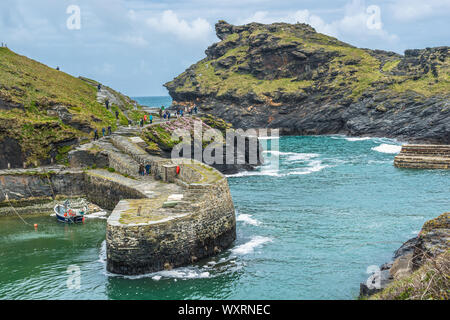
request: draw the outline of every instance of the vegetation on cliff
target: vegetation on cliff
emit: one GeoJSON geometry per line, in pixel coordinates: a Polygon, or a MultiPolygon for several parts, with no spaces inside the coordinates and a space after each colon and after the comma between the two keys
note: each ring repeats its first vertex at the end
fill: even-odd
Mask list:
{"type": "Polygon", "coordinates": [[[421,267],[411,275],[403,279],[395,281],[386,288],[382,292],[378,293],[370,298],[374,300],[448,300],[450,296],[450,249],[448,251],[434,258],[430,259],[421,267]]]}
{"type": "Polygon", "coordinates": [[[423,226],[417,238],[406,242],[412,244],[412,251],[403,249],[404,254],[400,254],[388,271],[393,279],[382,291],[370,297],[371,299],[392,300],[415,299],[426,300],[431,299],[444,300],[448,300],[450,295],[450,250],[449,246],[450,228],[450,213],[447,212],[434,219],[427,221],[423,226]]]}
{"type": "Polygon", "coordinates": [[[310,89],[316,88],[354,98],[361,96],[366,91],[375,87],[398,92],[412,90],[425,95],[447,92],[450,87],[450,60],[448,56],[448,47],[437,48],[423,51],[417,50],[408,50],[405,56],[379,50],[360,49],[326,35],[318,33],[308,25],[279,23],[268,25],[253,23],[243,26],[232,26],[221,20],[216,26],[217,34],[222,41],[211,46],[206,51],[207,57],[191,67],[166,86],[179,97],[185,94],[209,95],[213,94],[219,97],[228,94],[239,95],[256,94],[255,98],[270,102],[276,91],[284,92],[308,93],[310,89]],[[420,62],[413,58],[419,56],[420,62]]]}
{"type": "Polygon", "coordinates": [[[155,124],[147,127],[141,132],[141,137],[147,144],[146,151],[151,154],[169,158],[175,146],[187,143],[184,147],[179,149],[177,155],[181,157],[195,158],[197,150],[201,149],[202,162],[206,160],[203,157],[205,153],[214,158],[216,157],[216,150],[220,150],[223,159],[214,164],[208,163],[223,173],[235,173],[241,170],[252,170],[263,163],[262,150],[257,139],[248,137],[243,135],[238,131],[234,131],[231,125],[223,120],[209,115],[203,115],[191,117],[182,117],[178,119],[159,124],[155,124]],[[230,129],[235,135],[233,155],[234,163],[227,163],[227,154],[228,150],[227,146],[226,133],[230,129]],[[256,155],[250,154],[250,146],[254,142],[257,151],[256,155]],[[186,150],[186,145],[190,145],[190,156],[182,153],[186,150]],[[210,135],[210,129],[217,129],[217,134],[210,135]],[[201,141],[195,136],[201,129],[201,141]],[[242,141],[246,146],[237,145],[238,141],[242,141]],[[174,132],[178,137],[173,139],[174,132]],[[199,131],[196,131],[198,125],[199,131]],[[239,157],[240,161],[236,161],[239,157]]]}
{"type": "Polygon", "coordinates": [[[97,101],[97,95],[96,82],[86,79],[82,80],[15,53],[7,48],[0,48],[0,145],[10,153],[0,156],[0,167],[4,168],[9,162],[13,167],[22,166],[22,161],[29,165],[48,163],[51,158],[61,161],[73,145],[84,139],[91,137],[93,130],[98,129],[101,133],[101,128],[111,126],[114,130],[117,126],[114,110],[119,111],[120,123],[128,123],[125,113],[133,108],[132,101],[128,98],[118,93],[117,97],[123,102],[112,106],[112,111],[107,110],[103,104],[97,101]]]}
{"type": "MultiPolygon", "coordinates": [[[[165,84],[176,104],[196,103],[202,110],[223,118],[238,127],[268,127],[287,128],[290,133],[302,134],[345,133],[357,135],[366,134],[382,134],[392,136],[402,136],[413,135],[401,126],[391,127],[396,118],[400,118],[399,124],[422,120],[420,112],[428,107],[428,114],[436,115],[433,119],[433,125],[442,126],[441,135],[448,139],[445,124],[449,119],[450,111],[447,104],[450,88],[450,70],[449,47],[440,47],[405,51],[405,55],[379,50],[361,49],[329,36],[317,33],[310,25],[278,23],[267,25],[254,23],[236,27],[220,20],[216,25],[216,32],[221,41],[210,46],[206,51],[207,57],[190,67],[172,81],[165,84]]],[[[437,133],[424,131],[425,123],[412,124],[410,131],[423,135],[423,139],[434,140],[437,133]]]]}
{"type": "Polygon", "coordinates": [[[209,115],[199,117],[182,117],[175,120],[149,126],[143,130],[141,136],[148,146],[146,150],[152,154],[160,155],[166,153],[170,153],[174,147],[182,141],[182,138],[176,140],[172,139],[172,134],[179,130],[189,133],[190,137],[194,138],[194,130],[196,122],[201,124],[202,140],[202,145],[204,146],[211,142],[210,140],[206,141],[204,133],[208,130],[213,128],[220,130],[224,137],[226,129],[228,129],[232,126],[223,120],[209,115]]]}

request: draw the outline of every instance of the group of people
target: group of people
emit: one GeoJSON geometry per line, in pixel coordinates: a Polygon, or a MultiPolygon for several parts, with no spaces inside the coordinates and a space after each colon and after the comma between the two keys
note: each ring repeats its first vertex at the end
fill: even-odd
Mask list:
{"type": "Polygon", "coordinates": [[[139,124],[141,128],[142,126],[143,128],[144,124],[148,123],[152,124],[153,122],[153,117],[152,115],[146,116],[148,115],[144,115],[144,117],[140,119],[140,120],[139,124]]]}
{"type": "Polygon", "coordinates": [[[1,47],[3,47],[7,48],[7,44],[2,42],[1,45],[1,47]]]}
{"type": "MultiPolygon", "coordinates": [[[[112,135],[112,128],[113,127],[109,126],[106,128],[102,127],[102,137],[105,137],[107,135],[112,135]]],[[[94,131],[94,140],[98,140],[99,138],[98,130],[96,128],[94,131]]]]}
{"type": "MultiPolygon", "coordinates": [[[[186,107],[178,109],[175,111],[175,115],[177,118],[182,117],[186,114],[192,115],[198,113],[198,107],[194,104],[194,105],[189,107],[185,106],[186,107]]],[[[159,110],[159,117],[164,119],[165,120],[169,121],[172,115],[170,111],[165,109],[163,105],[159,110]]]]}
{"type": "Polygon", "coordinates": [[[147,164],[143,165],[145,164],[141,162],[139,166],[139,175],[141,176],[150,175],[151,171],[151,165],[147,163],[147,164]]]}

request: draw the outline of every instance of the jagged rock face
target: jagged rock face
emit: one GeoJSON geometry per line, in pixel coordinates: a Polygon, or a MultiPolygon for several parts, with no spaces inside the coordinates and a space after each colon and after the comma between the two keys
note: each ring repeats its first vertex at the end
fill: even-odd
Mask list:
{"type": "Polygon", "coordinates": [[[261,145],[256,137],[249,137],[237,131],[231,130],[227,132],[232,126],[222,120],[209,116],[204,117],[180,118],[173,121],[147,127],[142,133],[140,137],[147,143],[146,151],[151,154],[160,156],[166,158],[171,158],[174,149],[176,157],[191,158],[204,162],[209,165],[226,174],[233,174],[245,170],[253,170],[264,163],[261,145]],[[207,132],[211,129],[217,129],[220,139],[212,141],[207,132]],[[177,132],[179,130],[185,130],[186,136],[177,140],[172,140],[172,133],[177,132]],[[178,148],[182,142],[190,144],[190,148],[178,148]],[[206,160],[206,156],[214,158],[213,164],[206,160]],[[234,160],[232,164],[227,161],[228,157],[234,160]],[[202,134],[199,138],[199,130],[202,134]],[[231,137],[226,134],[234,134],[231,137]]]}
{"type": "Polygon", "coordinates": [[[8,166],[12,168],[19,167],[23,165],[24,157],[20,144],[14,139],[7,137],[4,140],[0,141],[0,150],[3,150],[0,154],[0,169],[8,168],[8,166]]]}
{"type": "Polygon", "coordinates": [[[331,37],[318,33],[309,25],[278,23],[267,25],[253,23],[241,26],[234,26],[220,20],[216,25],[217,34],[221,41],[210,46],[206,51],[207,57],[191,67],[166,85],[175,104],[197,104],[201,110],[229,121],[237,128],[265,127],[282,129],[282,134],[332,134],[367,135],[395,137],[407,140],[440,143],[450,143],[450,110],[448,102],[450,87],[449,75],[450,71],[449,47],[428,48],[421,50],[407,50],[404,56],[392,52],[356,48],[331,37]]]}

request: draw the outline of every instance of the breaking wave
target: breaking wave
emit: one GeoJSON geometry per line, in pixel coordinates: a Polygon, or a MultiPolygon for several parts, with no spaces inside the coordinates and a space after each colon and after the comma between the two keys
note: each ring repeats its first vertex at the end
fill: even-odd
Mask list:
{"type": "Polygon", "coordinates": [[[231,252],[238,255],[243,255],[251,253],[255,250],[254,249],[268,242],[272,242],[272,238],[261,236],[254,236],[251,240],[247,242],[232,249],[231,252]]]}
{"type": "Polygon", "coordinates": [[[241,221],[241,222],[255,226],[257,226],[261,224],[260,222],[255,219],[252,218],[252,215],[246,214],[238,214],[236,218],[237,221],[241,221]]]}
{"type": "Polygon", "coordinates": [[[373,147],[372,150],[383,153],[394,154],[396,154],[400,152],[402,147],[401,145],[394,145],[382,143],[382,144],[376,147],[373,147]]]}
{"type": "Polygon", "coordinates": [[[351,142],[360,141],[364,141],[374,139],[370,137],[346,137],[348,138],[343,138],[346,140],[351,142]]]}

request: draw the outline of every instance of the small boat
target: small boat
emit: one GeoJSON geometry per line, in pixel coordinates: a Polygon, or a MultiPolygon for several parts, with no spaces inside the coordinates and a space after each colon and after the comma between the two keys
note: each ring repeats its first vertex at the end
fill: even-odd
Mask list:
{"type": "Polygon", "coordinates": [[[54,211],[56,215],[58,221],[64,223],[82,223],[87,210],[86,206],[82,209],[72,209],[70,205],[70,203],[67,199],[63,204],[58,204],[54,207],[54,211]]]}

